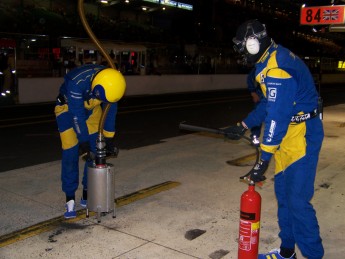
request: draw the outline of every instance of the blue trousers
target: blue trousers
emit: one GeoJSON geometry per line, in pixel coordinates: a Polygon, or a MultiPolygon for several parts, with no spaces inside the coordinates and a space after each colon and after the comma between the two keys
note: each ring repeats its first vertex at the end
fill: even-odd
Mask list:
{"type": "Polygon", "coordinates": [[[292,164],[283,171],[276,174],[275,179],[275,192],[278,203],[278,221],[280,229],[279,237],[282,239],[281,247],[288,248],[294,248],[296,243],[303,254],[307,259],[322,259],[324,252],[315,210],[310,202],[314,194],[314,184],[317,167],[319,153],[321,148],[323,137],[323,132],[322,123],[318,117],[310,120],[306,121],[306,132],[305,136],[306,144],[306,155],[292,164]]]}
{"type": "MultiPolygon", "coordinates": [[[[61,140],[62,146],[62,158],[61,173],[62,189],[66,196],[71,197],[75,195],[75,191],[78,189],[79,183],[79,142],[76,134],[73,128],[73,118],[68,109],[67,104],[63,105],[56,105],[55,110],[56,118],[61,140]]],[[[98,136],[97,128],[99,123],[99,114],[96,114],[95,119],[92,120],[93,123],[88,123],[88,127],[96,128],[92,130],[93,133],[89,134],[89,139],[90,147],[91,151],[95,152],[96,148],[96,140],[98,136]]],[[[84,189],[87,189],[87,169],[89,163],[85,162],[83,172],[83,176],[82,183],[84,189]]]]}
{"type": "MultiPolygon", "coordinates": [[[[65,194],[69,197],[74,196],[77,189],[78,189],[79,183],[79,144],[71,148],[62,151],[62,165],[61,173],[62,189],[65,194]]],[[[83,189],[87,189],[87,172],[88,162],[84,162],[83,176],[82,181],[83,189]]],[[[94,133],[95,134],[89,135],[90,143],[91,150],[95,151],[96,147],[95,147],[98,134],[94,133]]]]}

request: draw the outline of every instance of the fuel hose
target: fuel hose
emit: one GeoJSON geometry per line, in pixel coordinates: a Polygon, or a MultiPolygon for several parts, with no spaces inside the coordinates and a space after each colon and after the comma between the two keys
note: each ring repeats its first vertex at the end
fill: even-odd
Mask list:
{"type": "MultiPolygon", "coordinates": [[[[79,16],[82,22],[84,28],[88,34],[91,39],[97,47],[102,54],[106,59],[108,63],[111,68],[116,69],[114,64],[113,63],[111,58],[107,52],[105,50],[102,45],[93,32],[90,27],[86,19],[84,9],[84,0],[78,0],[78,8],[79,16]]],[[[99,139],[103,139],[103,129],[106,117],[110,108],[110,104],[107,103],[104,108],[102,114],[99,125],[99,139]]]]}

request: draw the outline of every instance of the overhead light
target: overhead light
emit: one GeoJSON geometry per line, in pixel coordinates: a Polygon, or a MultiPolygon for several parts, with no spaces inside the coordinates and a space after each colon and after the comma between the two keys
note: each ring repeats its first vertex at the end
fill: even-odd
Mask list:
{"type": "MultiPolygon", "coordinates": [[[[120,0],[111,0],[110,2],[108,1],[110,6],[117,4],[121,3],[120,2],[120,0]]],[[[126,0],[126,2],[127,2],[127,1],[126,0]]]]}
{"type": "Polygon", "coordinates": [[[101,0],[100,2],[104,4],[108,4],[108,1],[106,0],[101,0]]]}
{"type": "Polygon", "coordinates": [[[345,25],[330,25],[329,28],[329,32],[345,32],[345,25]]]}

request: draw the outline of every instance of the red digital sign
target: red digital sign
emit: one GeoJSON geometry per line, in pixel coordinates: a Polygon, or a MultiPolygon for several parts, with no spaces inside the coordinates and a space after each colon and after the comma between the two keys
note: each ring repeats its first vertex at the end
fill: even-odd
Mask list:
{"type": "Polygon", "coordinates": [[[336,6],[322,6],[306,7],[302,7],[301,9],[300,24],[303,25],[316,25],[339,24],[344,24],[345,20],[345,6],[343,5],[338,5],[336,6]]]}

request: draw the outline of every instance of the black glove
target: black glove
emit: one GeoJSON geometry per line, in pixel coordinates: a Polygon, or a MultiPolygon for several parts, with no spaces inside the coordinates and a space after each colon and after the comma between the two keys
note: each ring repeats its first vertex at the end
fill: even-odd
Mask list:
{"type": "Polygon", "coordinates": [[[87,161],[91,161],[94,160],[94,153],[91,152],[91,150],[89,142],[83,142],[79,144],[79,156],[82,156],[82,159],[87,161]]]}
{"type": "Polygon", "coordinates": [[[90,153],[90,146],[89,142],[82,142],[80,143],[79,144],[79,154],[80,156],[85,154],[86,153],[90,153]]]}
{"type": "Polygon", "coordinates": [[[114,140],[114,138],[105,138],[106,148],[105,146],[106,150],[106,155],[107,157],[112,156],[113,156],[117,157],[118,153],[118,149],[119,148],[115,147],[114,140]]]}
{"type": "Polygon", "coordinates": [[[264,175],[269,165],[269,161],[260,160],[253,168],[249,173],[250,180],[251,180],[254,182],[260,182],[266,180],[266,178],[264,175]]]}
{"type": "Polygon", "coordinates": [[[237,123],[237,125],[228,127],[229,128],[224,129],[225,137],[232,140],[239,140],[245,133],[247,129],[244,127],[243,127],[242,123],[237,123]]]}

